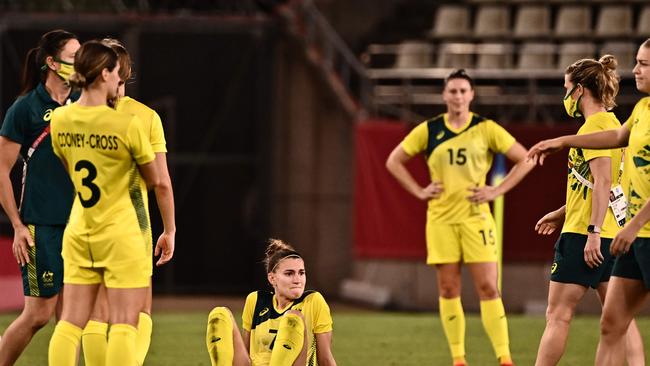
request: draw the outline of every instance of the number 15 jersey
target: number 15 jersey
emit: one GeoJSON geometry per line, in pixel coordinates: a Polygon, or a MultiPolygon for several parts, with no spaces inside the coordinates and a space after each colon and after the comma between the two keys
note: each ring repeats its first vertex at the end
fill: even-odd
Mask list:
{"type": "Polygon", "coordinates": [[[441,182],[444,190],[441,196],[428,202],[427,221],[433,223],[449,224],[464,222],[468,219],[490,213],[489,204],[485,203],[479,205],[473,204],[467,199],[471,194],[468,188],[484,186],[487,174],[491,167],[494,153],[506,153],[515,144],[515,139],[502,127],[492,120],[470,113],[469,118],[463,126],[457,129],[449,124],[447,114],[441,114],[416,126],[406,137],[400,145],[409,156],[424,153],[432,182],[441,182]]]}
{"type": "Polygon", "coordinates": [[[74,103],[54,110],[51,122],[52,143],[55,154],[63,161],[75,187],[76,194],[65,235],[63,252],[65,260],[71,260],[78,265],[88,267],[103,267],[107,263],[116,264],[141,258],[139,254],[145,255],[148,247],[143,234],[149,230],[149,221],[145,205],[146,185],[140,174],[137,166],[151,162],[155,157],[146,133],[137,117],[127,113],[118,112],[106,106],[87,107],[74,103]],[[131,259],[124,255],[115,256],[117,251],[110,250],[114,244],[122,243],[123,239],[135,242],[138,249],[131,259]],[[65,248],[67,238],[76,248],[65,248]]]}

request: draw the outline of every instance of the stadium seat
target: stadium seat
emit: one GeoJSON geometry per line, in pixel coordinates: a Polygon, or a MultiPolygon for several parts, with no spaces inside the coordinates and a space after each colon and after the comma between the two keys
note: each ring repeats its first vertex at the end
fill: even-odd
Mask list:
{"type": "Polygon", "coordinates": [[[474,31],[475,36],[479,37],[502,36],[509,34],[511,29],[510,26],[510,15],[508,6],[496,5],[484,5],[479,8],[477,14],[475,22],[474,31]]]}
{"type": "Polygon", "coordinates": [[[432,56],[433,48],[431,44],[420,41],[404,41],[398,46],[395,67],[398,68],[424,68],[432,66],[432,56]]]}
{"type": "Polygon", "coordinates": [[[650,36],[650,5],[646,5],[642,10],[638,20],[637,33],[642,36],[650,36]]]}
{"type": "Polygon", "coordinates": [[[637,45],[632,42],[605,42],[600,49],[600,56],[607,54],[610,54],[615,56],[618,62],[618,69],[626,71],[630,71],[635,66],[636,60],[637,45]]]}
{"type": "Polygon", "coordinates": [[[531,42],[523,43],[519,51],[519,59],[516,68],[525,70],[542,69],[553,69],[555,65],[554,60],[555,52],[556,48],[554,44],[550,43],[531,42]]]}
{"type": "Polygon", "coordinates": [[[475,51],[475,45],[471,43],[442,43],[439,47],[437,66],[443,68],[473,68],[473,58],[475,51]]]}
{"type": "Polygon", "coordinates": [[[599,13],[596,25],[596,35],[601,36],[623,36],[632,34],[633,29],[632,26],[632,10],[630,6],[626,5],[603,5],[599,13]]]}
{"type": "Polygon", "coordinates": [[[465,36],[469,34],[469,25],[470,21],[469,14],[469,10],[466,6],[460,5],[441,5],[437,10],[434,22],[433,28],[430,34],[435,37],[465,36]]]}
{"type": "Polygon", "coordinates": [[[567,42],[559,46],[558,68],[564,70],[568,66],[581,59],[588,58],[595,58],[596,47],[593,43],[583,42],[567,42]]]}
{"type": "Polygon", "coordinates": [[[519,7],[516,16],[514,30],[514,35],[518,37],[528,37],[545,36],[550,33],[550,11],[547,6],[539,5],[523,5],[519,7]]]}
{"type": "Polygon", "coordinates": [[[591,33],[591,9],[589,6],[575,5],[565,5],[560,8],[557,15],[555,30],[556,35],[560,37],[570,37],[587,35],[591,33]]]}
{"type": "Polygon", "coordinates": [[[513,45],[509,43],[488,43],[476,45],[477,63],[476,67],[480,69],[505,69],[512,68],[513,45]]]}

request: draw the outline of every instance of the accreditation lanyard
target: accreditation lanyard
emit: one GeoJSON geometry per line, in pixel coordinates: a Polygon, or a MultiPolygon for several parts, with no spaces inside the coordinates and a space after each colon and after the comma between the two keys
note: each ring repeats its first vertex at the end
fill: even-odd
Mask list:
{"type": "MultiPolygon", "coordinates": [[[[624,192],[620,183],[623,167],[623,162],[624,154],[623,154],[620,165],[618,177],[617,185],[610,189],[610,195],[608,205],[611,209],[617,223],[619,227],[623,227],[626,220],[627,204],[627,200],[624,194],[624,192]]],[[[572,166],[570,168],[573,176],[581,183],[589,189],[593,190],[593,183],[584,177],[572,166]]]]}
{"type": "Polygon", "coordinates": [[[50,134],[50,125],[48,124],[38,137],[32,143],[27,152],[27,155],[24,160],[23,167],[22,183],[21,194],[21,199],[19,207],[21,211],[23,203],[26,179],[28,162],[31,158],[44,139],[50,134]]]}

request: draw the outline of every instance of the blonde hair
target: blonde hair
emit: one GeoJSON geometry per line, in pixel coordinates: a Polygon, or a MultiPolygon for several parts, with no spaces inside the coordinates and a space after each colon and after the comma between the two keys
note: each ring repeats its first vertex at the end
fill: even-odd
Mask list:
{"type": "Polygon", "coordinates": [[[619,90],[619,77],[616,71],[618,63],[614,56],[608,54],[601,57],[598,61],[594,59],[582,59],[567,67],[565,74],[569,76],[569,80],[575,85],[579,84],[588,89],[596,100],[603,104],[606,109],[609,110],[616,106],[615,98],[619,90]]]}
{"type": "Polygon", "coordinates": [[[272,238],[268,240],[268,244],[265,253],[265,258],[263,262],[265,266],[267,273],[273,272],[280,261],[286,258],[303,258],[295,250],[292,246],[279,239],[274,239],[272,238]]]}
{"type": "Polygon", "coordinates": [[[69,82],[71,86],[78,88],[86,88],[94,82],[104,69],[111,71],[117,66],[118,60],[117,54],[108,46],[96,40],[92,40],[83,44],[80,49],[76,52],[74,64],[75,71],[70,77],[69,82]]]}
{"type": "Polygon", "coordinates": [[[120,65],[119,75],[122,80],[126,81],[130,79],[132,75],[132,64],[130,55],[123,44],[119,40],[111,38],[104,38],[101,42],[112,48],[118,56],[118,61],[120,65]]]}

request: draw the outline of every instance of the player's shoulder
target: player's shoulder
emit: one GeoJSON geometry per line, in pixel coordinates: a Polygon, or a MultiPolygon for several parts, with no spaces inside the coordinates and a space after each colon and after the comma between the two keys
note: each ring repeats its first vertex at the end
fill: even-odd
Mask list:
{"type": "Polygon", "coordinates": [[[154,110],[145,104],[133,98],[126,96],[119,98],[116,108],[116,110],[128,113],[135,114],[154,114],[155,112],[154,110]]]}
{"type": "Polygon", "coordinates": [[[644,108],[648,108],[648,107],[650,104],[650,96],[642,98],[638,101],[635,107],[644,108]]]}
{"type": "Polygon", "coordinates": [[[303,297],[305,302],[323,303],[327,303],[324,297],[320,292],[313,290],[308,290],[304,292],[302,297],[303,297]]]}

